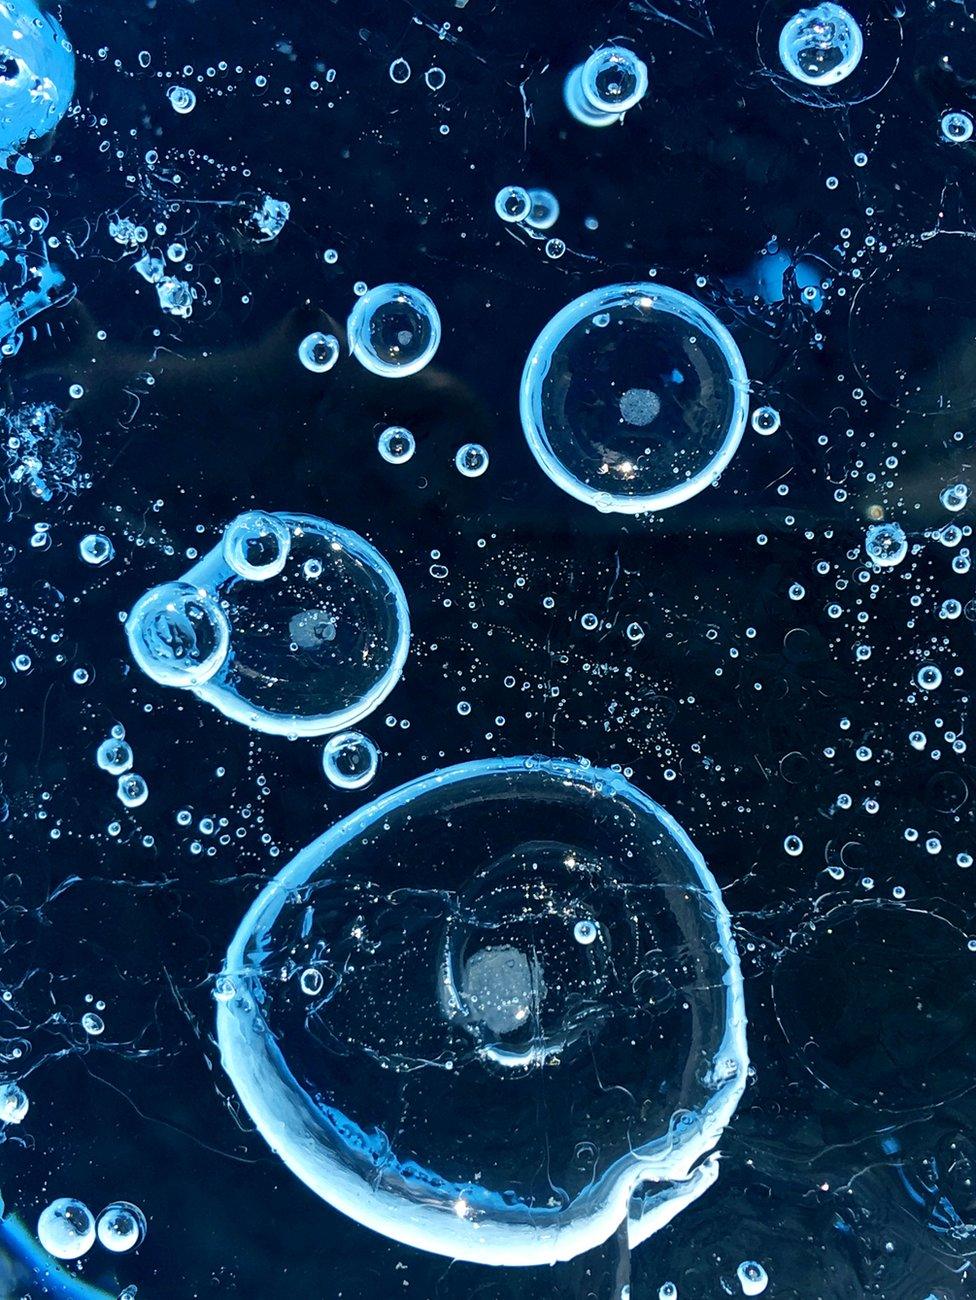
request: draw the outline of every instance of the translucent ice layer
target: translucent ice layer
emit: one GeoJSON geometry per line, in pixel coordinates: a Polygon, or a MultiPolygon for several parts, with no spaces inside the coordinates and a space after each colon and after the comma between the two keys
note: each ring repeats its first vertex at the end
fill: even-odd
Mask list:
{"type": "Polygon", "coordinates": [[[0,161],[4,162],[29,140],[42,137],[58,123],[68,107],[74,88],[74,54],[63,30],[53,16],[43,12],[30,0],[0,0],[0,161]]]}
{"type": "Polygon", "coordinates": [[[569,494],[602,510],[635,513],[663,509],[682,502],[712,483],[730,461],[742,437],[748,410],[748,382],[743,359],[732,337],[711,312],[682,292],[651,283],[627,283],[594,290],[565,306],[542,331],[529,356],[522,375],[520,401],[522,424],[531,449],[546,474],[569,494]]]}
{"type": "Polygon", "coordinates": [[[372,1229],[424,1250],[494,1265],[536,1265],[570,1258],[606,1240],[626,1220],[632,1246],[663,1226],[715,1180],[718,1162],[711,1153],[743,1092],[747,1067],[742,981],[729,920],[718,886],[685,833],[657,804],[617,774],[572,761],[519,758],[471,762],[430,774],[379,798],[337,824],[298,855],[261,893],[233,938],[217,987],[217,1025],[223,1063],[259,1131],[296,1175],[328,1202],[372,1229]]]}
{"type": "Polygon", "coordinates": [[[222,542],[177,581],[150,590],[136,604],[126,624],[131,653],[145,673],[161,684],[188,688],[232,718],[258,730],[292,736],[318,735],[340,730],[364,718],[389,694],[401,676],[409,645],[409,616],[405,595],[395,573],[379,552],[359,535],[316,517],[249,511],[228,525],[222,542]]]}

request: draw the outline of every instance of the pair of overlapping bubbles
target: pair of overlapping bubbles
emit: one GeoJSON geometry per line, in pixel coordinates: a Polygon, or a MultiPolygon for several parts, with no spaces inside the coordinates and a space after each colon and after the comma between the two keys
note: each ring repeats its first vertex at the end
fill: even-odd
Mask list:
{"type": "Polygon", "coordinates": [[[544,328],[525,363],[520,390],[521,420],[531,451],[546,474],[564,491],[603,511],[633,514],[664,509],[681,503],[714,483],[733,457],[745,429],[749,400],[746,367],[733,337],[712,312],[691,296],[652,282],[630,282],[593,290],[565,306],[544,328]]]}
{"type": "Polygon", "coordinates": [[[159,684],[189,689],[230,717],[260,731],[291,736],[314,736],[337,731],[361,720],[387,696],[399,680],[409,646],[409,615],[405,594],[392,568],[372,545],[355,533],[313,516],[250,511],[230,522],[220,543],[178,580],[149,590],[136,604],[125,623],[131,651],[138,666],[159,684]]]}
{"type": "Polygon", "coordinates": [[[449,1257],[496,1265],[534,1265],[565,1260],[599,1244],[625,1225],[632,1246],[663,1226],[711,1185],[719,1171],[714,1149],[744,1090],[747,1066],[742,980],[728,916],[715,881],[683,830],[658,805],[618,774],[577,761],[500,757],[436,771],[374,800],[307,847],[265,887],[236,931],[215,989],[221,1061],[260,1132],[291,1170],[321,1197],[363,1224],[402,1242],[449,1257]]]}

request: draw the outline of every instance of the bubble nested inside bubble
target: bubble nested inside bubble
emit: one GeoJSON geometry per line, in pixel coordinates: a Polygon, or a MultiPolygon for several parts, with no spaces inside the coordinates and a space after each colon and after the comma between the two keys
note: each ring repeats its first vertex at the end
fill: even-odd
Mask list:
{"type": "Polygon", "coordinates": [[[356,302],[348,318],[348,337],[351,352],[360,363],[375,374],[393,378],[408,377],[426,366],[436,352],[441,336],[441,322],[436,307],[427,294],[409,285],[391,283],[379,285],[363,294],[356,302]]]}
{"type": "MultiPolygon", "coordinates": [[[[128,619],[127,630],[135,659],[149,676],[166,685],[186,685],[229,717],[263,732],[294,736],[313,736],[341,730],[363,719],[387,696],[399,680],[409,647],[409,613],[403,588],[386,559],[360,535],[314,516],[251,512],[229,525],[224,539],[177,582],[150,592],[138,602],[128,619]],[[219,657],[216,652],[191,674],[173,668],[164,636],[146,637],[146,613],[173,591],[191,596],[226,629],[219,657]],[[241,539],[255,543],[246,549],[244,570],[257,566],[254,578],[227,563],[227,538],[233,559],[241,560],[241,539]],[[268,579],[260,560],[274,569],[268,579]]],[[[193,666],[199,653],[189,656],[193,666]]]]}
{"type": "Polygon", "coordinates": [[[626,1219],[633,1245],[663,1225],[711,1184],[718,1170],[711,1152],[743,1092],[747,1065],[742,982],[728,918],[717,885],[683,831],[660,807],[617,774],[568,761],[498,758],[438,771],[385,795],[336,825],[289,864],[257,899],[231,942],[222,979],[236,991],[216,1011],[223,1064],[257,1127],[285,1163],[317,1194],[367,1226],[422,1249],[487,1264],[532,1265],[569,1258],[606,1240],[626,1219]]]}
{"type": "Polygon", "coordinates": [[[748,381],[743,360],[731,335],[712,313],[687,294],[651,283],[628,283],[595,290],[565,306],[542,331],[527,360],[521,380],[520,408],[523,427],[533,455],[550,478],[571,495],[602,510],[633,513],[667,508],[688,499],[713,482],[730,461],[742,437],[748,410],[748,381]]]}

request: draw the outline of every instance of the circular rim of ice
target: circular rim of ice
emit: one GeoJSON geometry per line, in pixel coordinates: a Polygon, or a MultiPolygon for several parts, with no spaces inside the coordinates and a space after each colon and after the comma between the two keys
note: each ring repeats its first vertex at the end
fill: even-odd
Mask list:
{"type": "Polygon", "coordinates": [[[556,313],[539,334],[527,358],[520,383],[520,417],[527,442],[539,466],[558,487],[583,502],[604,512],[637,514],[666,509],[690,499],[712,483],[733,458],[746,428],[749,406],[749,382],[743,357],[731,334],[710,310],[690,295],[658,283],[634,281],[597,288],[577,298],[556,313]],[[571,473],[555,453],[547,435],[542,406],[544,386],[554,351],[572,329],[586,319],[638,296],[651,298],[654,309],[662,309],[706,333],[718,346],[727,365],[735,402],[725,437],[709,462],[693,476],[655,493],[624,495],[598,490],[571,473]]]}
{"type": "Polygon", "coordinates": [[[719,1168],[713,1152],[745,1089],[748,1060],[743,980],[729,915],[720,888],[684,829],[657,803],[618,773],[569,760],[522,757],[474,760],[428,773],[380,796],[338,822],[299,853],[263,889],[244,916],[229,945],[221,977],[235,986],[234,996],[217,1002],[216,1027],[222,1065],[258,1131],[291,1171],[326,1202],[368,1228],[421,1250],[484,1264],[528,1267],[567,1260],[608,1240],[626,1220],[632,1248],[663,1226],[714,1182],[719,1168]],[[267,936],[292,892],[302,886],[337,850],[399,808],[432,790],[492,774],[536,773],[542,770],[561,782],[580,782],[604,797],[625,799],[658,822],[681,847],[710,905],[725,961],[725,1030],[712,1062],[731,1061],[737,1068],[725,1074],[709,1101],[683,1124],[675,1114],[667,1132],[619,1159],[564,1209],[513,1207],[478,1184],[455,1185],[411,1162],[399,1163],[382,1132],[364,1133],[353,1119],[324,1104],[318,1106],[295,1078],[249,989],[242,995],[236,981],[261,982],[244,958],[252,934],[267,936]],[[466,1216],[488,1205],[501,1222],[466,1216]],[[336,1132],[340,1125],[344,1134],[355,1133],[354,1145],[336,1132]],[[383,1184],[395,1177],[396,1191],[383,1184]]]}

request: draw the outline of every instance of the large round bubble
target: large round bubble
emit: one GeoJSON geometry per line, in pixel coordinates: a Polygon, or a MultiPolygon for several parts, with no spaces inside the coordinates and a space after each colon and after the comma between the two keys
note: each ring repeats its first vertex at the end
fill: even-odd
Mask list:
{"type": "Polygon", "coordinates": [[[784,68],[799,81],[816,86],[832,85],[850,76],[860,61],[863,51],[863,37],[859,25],[848,11],[835,3],[824,3],[810,9],[801,9],[783,26],[779,42],[779,52],[784,68]]]}
{"type": "Polygon", "coordinates": [[[63,29],[53,16],[43,12],[30,0],[0,0],[0,160],[5,160],[29,140],[42,137],[54,128],[68,108],[74,89],[74,55],[63,29]]]}
{"type": "Polygon", "coordinates": [[[440,318],[432,299],[420,290],[404,284],[382,284],[368,291],[358,299],[348,319],[348,335],[351,352],[364,367],[381,376],[396,378],[412,375],[426,366],[436,352],[441,336],[440,318]]]}
{"type": "Polygon", "coordinates": [[[386,697],[399,680],[409,645],[409,616],[405,596],[394,571],[374,547],[357,534],[312,516],[250,512],[229,524],[224,540],[177,582],[151,591],[138,602],[127,623],[130,644],[139,666],[162,685],[186,685],[230,717],[260,731],[293,736],[318,735],[340,730],[364,718],[386,697]],[[219,656],[216,649],[197,666],[210,643],[203,641],[199,623],[184,617],[174,628],[173,593],[180,594],[192,613],[200,609],[227,628],[219,656]]]}
{"type": "Polygon", "coordinates": [[[742,357],[730,334],[707,308],[681,292],[651,283],[628,283],[597,289],[573,301],[550,321],[535,343],[522,374],[520,401],[522,424],[532,452],[549,477],[571,495],[602,510],[635,513],[663,509],[684,501],[715,481],[734,454],[744,431],[748,408],[748,382],[742,357]]]}
{"type": "Polygon", "coordinates": [[[229,946],[216,1018],[223,1063],[257,1128],[294,1173],[319,1195],[363,1224],[406,1243],[455,1258],[499,1265],[533,1265],[567,1259],[604,1241],[626,1221],[632,1246],[665,1224],[715,1180],[718,1160],[711,1153],[743,1092],[747,1066],[742,982],[730,922],[716,883],[685,833],[660,807],[618,774],[570,761],[520,758],[472,762],[433,773],[383,796],[343,820],[298,855],[259,895],[229,946]]]}

